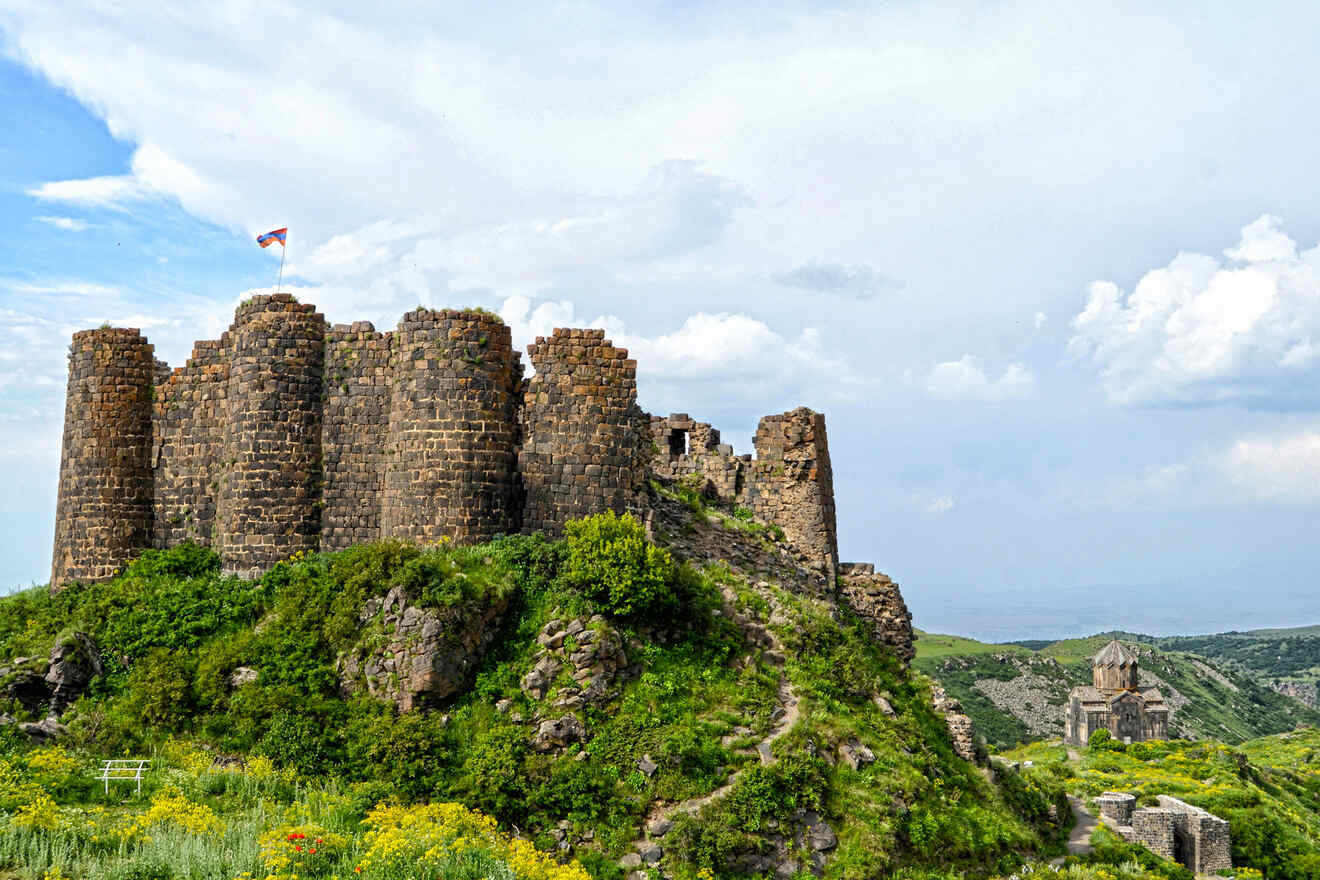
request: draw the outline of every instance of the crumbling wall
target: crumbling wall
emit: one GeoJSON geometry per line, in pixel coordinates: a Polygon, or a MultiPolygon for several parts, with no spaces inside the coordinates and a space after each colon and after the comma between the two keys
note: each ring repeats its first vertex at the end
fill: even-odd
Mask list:
{"type": "Polygon", "coordinates": [[[602,329],[555,329],[551,337],[539,337],[527,352],[536,372],[528,384],[524,400],[523,444],[518,461],[524,487],[523,529],[557,536],[566,520],[606,511],[640,513],[650,444],[648,420],[636,403],[636,362],[605,338],[602,329]]]}
{"type": "Polygon", "coordinates": [[[230,359],[224,422],[224,464],[217,510],[217,545],[225,570],[243,575],[256,574],[297,551],[317,549],[320,523],[322,382],[326,323],[314,306],[301,304],[288,294],[254,296],[239,307],[229,335],[230,359]]]}
{"type": "Polygon", "coordinates": [[[391,395],[381,516],[382,536],[432,542],[444,538],[466,543],[483,541],[517,529],[518,520],[514,473],[517,457],[517,390],[521,381],[521,366],[512,349],[510,328],[493,315],[471,311],[417,309],[404,315],[393,338],[390,361],[391,395]]]}
{"type": "Polygon", "coordinates": [[[224,420],[229,364],[227,333],[218,341],[198,341],[185,365],[173,371],[156,384],[152,423],[151,465],[154,489],[154,547],[167,548],[189,541],[208,546],[212,543],[219,483],[223,465],[224,420]]]}
{"type": "Polygon", "coordinates": [[[754,440],[756,455],[733,456],[732,446],[720,443],[719,431],[682,413],[650,418],[650,428],[653,450],[652,471],[662,478],[694,482],[728,503],[744,506],[760,519],[781,527],[788,542],[811,564],[819,568],[832,583],[838,568],[837,532],[832,473],[824,416],[802,406],[789,412],[761,418],[754,440]]]}
{"type": "Polygon", "coordinates": [[[1160,807],[1173,812],[1175,835],[1180,835],[1187,843],[1184,852],[1184,865],[1198,874],[1213,874],[1232,867],[1229,823],[1207,811],[1166,795],[1156,797],[1160,807]]]}
{"type": "Polygon", "coordinates": [[[380,539],[386,442],[391,400],[390,365],[391,335],[378,333],[370,322],[356,322],[351,325],[336,325],[326,334],[323,378],[322,453],[324,464],[320,542],[321,550],[333,550],[380,539]]]}
{"type": "Polygon", "coordinates": [[[137,329],[104,328],[76,333],[71,343],[51,577],[52,592],[73,581],[91,582],[113,577],[135,551],[150,545],[152,530],[152,480],[148,454],[151,437],[151,402],[155,365],[152,347],[137,329]]]}
{"type": "Polygon", "coordinates": [[[914,636],[910,613],[897,585],[885,574],[875,572],[873,563],[844,563],[840,565],[841,595],[857,614],[870,623],[876,640],[887,646],[905,666],[915,657],[914,636]]]}

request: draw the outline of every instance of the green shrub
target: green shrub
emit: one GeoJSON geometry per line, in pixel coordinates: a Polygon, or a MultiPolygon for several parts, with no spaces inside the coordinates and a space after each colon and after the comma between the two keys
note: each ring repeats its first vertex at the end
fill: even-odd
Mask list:
{"type": "Polygon", "coordinates": [[[675,567],[669,552],[647,542],[642,524],[629,513],[619,517],[612,511],[565,523],[566,559],[562,577],[566,584],[596,602],[608,613],[618,616],[648,613],[670,603],[672,597],[670,589],[675,579],[675,567]]]}
{"type": "Polygon", "coordinates": [[[1114,738],[1109,730],[1103,728],[1092,732],[1088,740],[1088,749],[1095,752],[1102,751],[1123,752],[1127,749],[1124,743],[1114,738]]]}

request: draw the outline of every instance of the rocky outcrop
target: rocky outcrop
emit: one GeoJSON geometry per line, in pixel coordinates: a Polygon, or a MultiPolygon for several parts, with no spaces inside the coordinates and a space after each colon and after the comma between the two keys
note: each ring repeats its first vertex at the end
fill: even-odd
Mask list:
{"type": "Polygon", "coordinates": [[[1284,681],[1271,681],[1268,686],[1276,692],[1293,698],[1312,708],[1320,708],[1320,687],[1314,682],[1284,681]]]}
{"type": "Polygon", "coordinates": [[[974,728],[970,717],[963,713],[963,707],[959,701],[949,696],[942,686],[933,683],[932,688],[932,705],[935,710],[944,715],[946,724],[955,753],[969,762],[977,763],[977,753],[974,728]]]}
{"type": "Polygon", "coordinates": [[[68,638],[57,642],[52,648],[49,666],[44,679],[51,689],[50,714],[57,717],[63,714],[64,710],[81,696],[93,679],[102,675],[102,661],[100,651],[94,640],[87,633],[77,632],[68,638]]]}
{"type": "Polygon", "coordinates": [[[400,587],[391,589],[384,598],[369,599],[359,616],[365,633],[356,646],[340,658],[338,666],[341,692],[347,695],[364,690],[375,697],[393,702],[400,711],[435,705],[465,688],[477,663],[492,642],[508,605],[508,599],[477,599],[442,608],[416,606],[400,587]]]}
{"type": "Polygon", "coordinates": [[[777,880],[787,880],[805,870],[816,876],[821,876],[831,854],[837,847],[838,838],[831,826],[815,811],[798,809],[782,825],[771,819],[770,832],[763,837],[764,845],[760,851],[742,854],[735,857],[731,866],[738,873],[757,875],[771,875],[777,880]]]}
{"type": "Polygon", "coordinates": [[[576,717],[570,714],[557,719],[544,721],[540,724],[532,741],[532,748],[539,752],[550,752],[565,748],[571,744],[584,742],[587,738],[584,727],[576,717]]]}
{"type": "Polygon", "coordinates": [[[889,647],[905,666],[915,657],[914,636],[910,613],[898,587],[887,575],[875,572],[874,565],[867,563],[845,563],[840,565],[841,585],[841,596],[856,613],[871,624],[876,640],[889,647]]]}
{"type": "Polygon", "coordinates": [[[51,695],[50,684],[44,679],[49,665],[48,662],[35,657],[18,657],[0,667],[0,699],[14,702],[25,711],[32,714],[44,712],[50,701],[51,695]]]}
{"type": "Polygon", "coordinates": [[[559,680],[554,706],[563,709],[579,709],[585,706],[601,706],[617,695],[617,686],[623,679],[637,673],[637,667],[629,665],[622,636],[598,614],[586,619],[553,619],[545,625],[536,640],[540,648],[534,659],[533,668],[522,678],[521,689],[531,700],[541,701],[555,690],[559,680]],[[565,672],[572,682],[560,681],[565,672]]]}

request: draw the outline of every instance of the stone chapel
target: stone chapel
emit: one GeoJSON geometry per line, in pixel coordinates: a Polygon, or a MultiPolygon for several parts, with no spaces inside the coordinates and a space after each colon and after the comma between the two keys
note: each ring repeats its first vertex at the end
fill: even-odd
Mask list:
{"type": "Polygon", "coordinates": [[[1106,728],[1117,739],[1125,743],[1156,739],[1167,739],[1169,710],[1158,688],[1139,686],[1138,657],[1118,641],[1113,639],[1092,658],[1093,685],[1076,687],[1070,692],[1065,723],[1065,742],[1070,745],[1086,746],[1093,731],[1106,728]]]}

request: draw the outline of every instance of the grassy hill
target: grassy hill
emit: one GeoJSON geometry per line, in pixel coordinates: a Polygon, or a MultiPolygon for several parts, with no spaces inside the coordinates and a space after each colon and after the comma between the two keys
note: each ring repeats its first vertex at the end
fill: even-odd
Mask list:
{"type": "Polygon", "coordinates": [[[1070,688],[1091,682],[1089,659],[1113,636],[1138,646],[1143,682],[1159,686],[1171,708],[1171,733],[1180,737],[1237,743],[1259,736],[1291,730],[1302,724],[1320,724],[1320,712],[1269,688],[1238,666],[1201,656],[1176,647],[1187,640],[1154,639],[1132,634],[1106,634],[1039,644],[1036,648],[1020,643],[994,645],[963,638],[919,632],[914,667],[937,680],[960,701],[988,742],[1001,748],[1035,739],[1061,737],[1063,730],[1063,709],[1070,688]]]}
{"type": "MultiPolygon", "coordinates": [[[[1089,747],[1073,760],[1058,742],[1037,743],[1011,750],[1000,756],[1005,760],[1033,762],[1021,772],[1029,779],[1050,783],[1062,781],[1071,794],[1087,800],[1109,789],[1134,793],[1140,805],[1155,805],[1154,796],[1167,793],[1208,810],[1230,822],[1233,865],[1256,868],[1272,880],[1315,880],[1320,877],[1320,730],[1308,729],[1249,740],[1233,748],[1217,742],[1168,742],[1136,743],[1126,747],[1112,740],[1089,747]]],[[[1110,859],[1123,848],[1113,835],[1102,829],[1094,837],[1110,859]]]]}
{"type": "MultiPolygon", "coordinates": [[[[116,580],[50,594],[38,588],[0,600],[0,659],[10,659],[2,686],[11,723],[0,725],[0,866],[8,876],[35,878],[431,877],[560,880],[618,878],[647,867],[674,878],[753,876],[806,871],[837,878],[990,876],[1060,852],[1060,788],[1000,784],[953,753],[943,719],[931,709],[929,683],[902,667],[851,612],[754,573],[715,564],[694,567],[643,541],[636,522],[588,522],[561,542],[522,536],[464,548],[386,543],[293,558],[254,582],[221,576],[215,555],[196,546],[146,554],[116,580]],[[23,702],[38,657],[87,643],[98,647],[100,672],[60,719],[67,729],[51,746],[34,747],[18,729],[46,711],[23,702]],[[402,712],[390,696],[409,686],[390,647],[415,618],[456,628],[453,691],[429,690],[426,703],[402,712]],[[101,757],[150,756],[142,794],[92,779],[101,757]],[[487,631],[468,625],[490,611],[487,631]]],[[[699,532],[751,559],[766,536],[703,512],[681,530],[689,544],[699,532]]]]}
{"type": "Polygon", "coordinates": [[[1314,707],[1320,704],[1316,688],[1320,681],[1320,625],[1285,629],[1269,629],[1198,636],[1154,637],[1148,641],[1164,649],[1194,653],[1214,660],[1221,665],[1298,696],[1314,707]]]}

